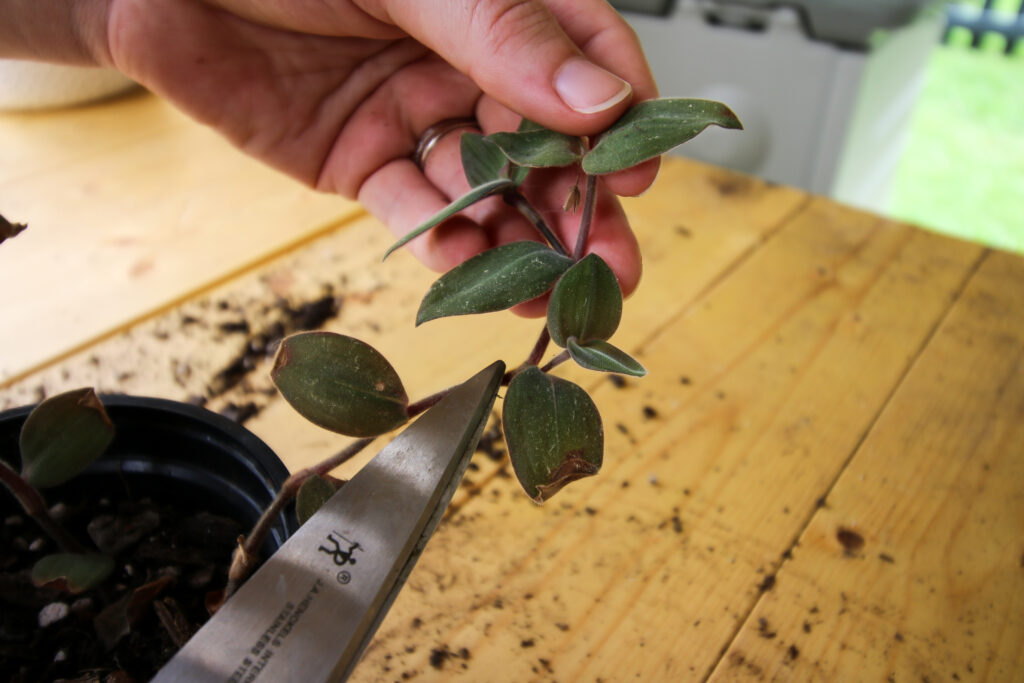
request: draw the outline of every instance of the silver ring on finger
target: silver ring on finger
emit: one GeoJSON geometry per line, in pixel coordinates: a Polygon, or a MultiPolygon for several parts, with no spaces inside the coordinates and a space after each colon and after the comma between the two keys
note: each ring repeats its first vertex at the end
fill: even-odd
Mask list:
{"type": "Polygon", "coordinates": [[[443,137],[461,128],[477,128],[478,124],[475,118],[466,117],[444,119],[429,127],[422,135],[419,140],[412,158],[417,167],[423,172],[427,158],[443,137]]]}

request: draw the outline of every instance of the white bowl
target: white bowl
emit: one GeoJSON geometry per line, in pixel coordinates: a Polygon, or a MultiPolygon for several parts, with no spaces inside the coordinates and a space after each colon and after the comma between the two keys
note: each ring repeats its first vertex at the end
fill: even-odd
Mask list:
{"type": "Polygon", "coordinates": [[[16,60],[0,59],[0,111],[12,111],[59,108],[86,103],[118,94],[137,86],[134,82],[119,72],[111,69],[16,60]]]}

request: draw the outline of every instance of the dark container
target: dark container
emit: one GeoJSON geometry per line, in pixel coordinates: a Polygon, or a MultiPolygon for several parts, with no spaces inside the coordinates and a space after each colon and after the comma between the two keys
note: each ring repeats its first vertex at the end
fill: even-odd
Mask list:
{"type": "MultiPolygon", "coordinates": [[[[69,482],[42,491],[47,500],[59,500],[65,492],[84,490],[97,497],[112,496],[150,497],[163,501],[175,500],[188,507],[199,507],[236,520],[247,530],[252,527],[289,475],[287,468],[265,443],[242,426],[220,415],[193,405],[162,399],[106,394],[101,398],[116,429],[115,439],[102,457],[69,482]]],[[[17,468],[18,434],[32,407],[28,406],[0,412],[0,456],[17,468]]],[[[264,558],[276,550],[298,526],[293,509],[291,505],[276,520],[263,548],[264,558]]],[[[6,492],[0,495],[0,510],[14,510],[18,504],[6,492]]]]}

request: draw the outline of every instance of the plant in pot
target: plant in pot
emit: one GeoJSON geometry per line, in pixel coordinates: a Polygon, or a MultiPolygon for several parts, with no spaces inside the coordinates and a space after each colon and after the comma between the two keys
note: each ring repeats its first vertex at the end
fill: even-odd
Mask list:
{"type": "MultiPolygon", "coordinates": [[[[603,427],[596,406],[583,388],[550,372],[568,359],[589,370],[638,376],[647,372],[637,361],[609,341],[621,320],[623,297],[615,274],[599,256],[586,253],[595,206],[598,176],[624,169],[659,155],[698,134],[709,125],[740,129],[736,116],[723,104],[701,100],[666,99],[640,102],[594,140],[561,134],[524,120],[517,131],[487,135],[464,134],[461,141],[462,162],[471,190],[393,245],[384,256],[477,202],[496,195],[521,212],[537,231],[537,240],[514,242],[485,251],[442,275],[428,290],[417,313],[416,325],[443,317],[500,311],[548,295],[547,318],[525,360],[505,374],[502,420],[509,457],[516,476],[530,500],[543,503],[569,483],[597,473],[603,460],[603,427]],[[534,168],[578,167],[579,180],[566,199],[565,211],[580,211],[579,235],[571,248],[564,245],[523,191],[523,184],[534,168]],[[560,349],[544,360],[552,341],[560,349]]],[[[353,337],[320,331],[298,333],[282,340],[271,374],[277,389],[300,414],[319,426],[357,439],[338,454],[285,480],[248,535],[238,540],[223,596],[225,600],[252,571],[267,538],[294,498],[300,521],[307,518],[343,484],[328,474],[379,436],[395,430],[445,397],[447,389],[411,402],[396,371],[378,350],[353,337]]]]}
{"type": "MultiPolygon", "coordinates": [[[[287,470],[273,452],[250,432],[224,417],[187,404],[152,398],[105,396],[102,403],[91,389],[51,396],[34,408],[12,409],[0,414],[0,479],[15,496],[0,496],[0,679],[5,681],[82,680],[145,680],[155,672],[208,616],[206,597],[218,599],[226,580],[231,551],[240,533],[253,524],[287,478],[287,470]]],[[[296,526],[293,518],[279,514],[264,545],[264,552],[273,552],[296,526]]]]}

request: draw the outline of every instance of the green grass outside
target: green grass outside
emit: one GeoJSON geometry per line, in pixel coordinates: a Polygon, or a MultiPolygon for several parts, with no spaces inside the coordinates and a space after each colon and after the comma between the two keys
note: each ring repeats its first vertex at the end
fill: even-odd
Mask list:
{"type": "MultiPolygon", "coordinates": [[[[1001,36],[985,36],[981,50],[969,49],[969,35],[953,34],[950,45],[937,47],[930,60],[924,88],[911,121],[907,147],[894,183],[891,210],[894,216],[935,230],[1024,254],[1024,40],[1009,57],[1001,52],[1005,44],[1001,36]]],[[[996,5],[1016,11],[1022,0],[1006,0],[996,5]]]]}

